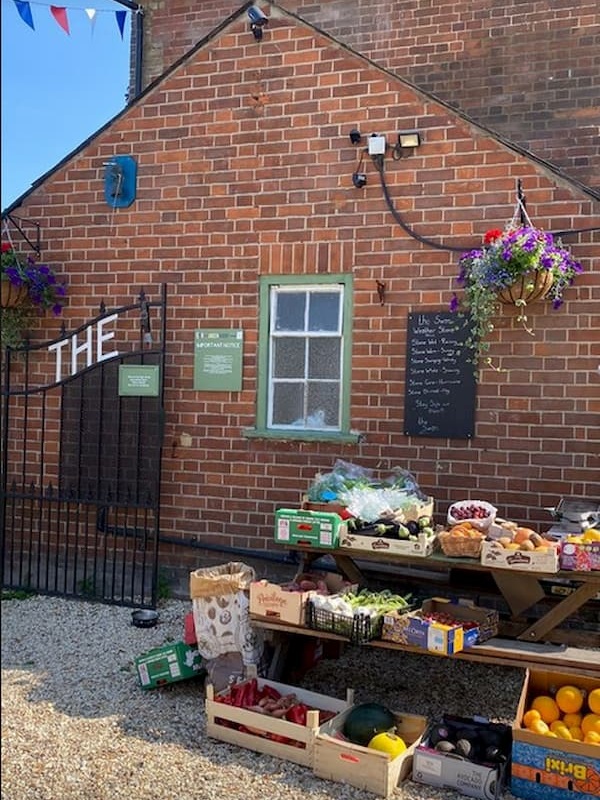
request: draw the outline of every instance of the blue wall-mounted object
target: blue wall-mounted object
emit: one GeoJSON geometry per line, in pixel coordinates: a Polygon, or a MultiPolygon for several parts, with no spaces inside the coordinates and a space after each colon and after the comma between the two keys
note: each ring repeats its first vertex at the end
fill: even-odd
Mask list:
{"type": "Polygon", "coordinates": [[[136,198],[137,162],[132,156],[113,156],[105,164],[105,174],[104,178],[105,188],[105,199],[108,205],[113,208],[121,208],[130,206],[136,198]]]}

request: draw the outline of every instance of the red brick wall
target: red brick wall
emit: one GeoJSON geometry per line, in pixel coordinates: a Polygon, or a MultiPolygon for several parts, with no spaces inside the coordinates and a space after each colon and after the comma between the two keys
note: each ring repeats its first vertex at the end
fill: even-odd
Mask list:
{"type": "Polygon", "coordinates": [[[162,532],[242,547],[270,548],[275,507],[294,505],[318,471],[329,471],[338,457],[385,473],[396,465],[413,471],[424,491],[434,495],[441,516],[450,500],[475,495],[495,503],[503,514],[530,523],[549,519],[541,509],[564,495],[597,495],[599,469],[598,342],[598,234],[580,233],[567,239],[586,269],[558,313],[543,305],[530,310],[536,337],[526,334],[508,311],[498,321],[492,349],[508,372],[486,371],[479,387],[476,436],[472,441],[407,438],[402,428],[407,313],[447,308],[456,275],[456,255],[422,246],[399,229],[386,207],[373,165],[365,163],[370,183],[359,192],[350,183],[358,152],[347,137],[351,127],[393,135],[400,120],[422,132],[424,144],[405,160],[386,159],[386,178],[397,207],[420,233],[455,244],[478,241],[486,229],[503,225],[512,216],[517,178],[522,180],[532,218],[539,226],[555,230],[598,225],[600,209],[587,194],[489,137],[397,79],[284,16],[273,20],[261,44],[249,34],[246,19],[238,20],[177,69],[31,193],[18,214],[41,223],[44,259],[68,276],[71,291],[65,319],[70,330],[95,315],[102,299],[112,309],[136,298],[141,286],[153,299],[166,281],[169,293],[162,532]],[[365,434],[357,445],[244,439],[243,429],[254,425],[257,370],[258,276],[283,273],[314,274],[325,264],[329,272],[353,273],[355,282],[351,426],[365,434]],[[194,330],[203,327],[243,328],[246,339],[242,392],[195,392],[192,387],[194,330]],[[138,159],[138,197],[130,208],[111,210],[104,201],[103,163],[118,153],[138,159]],[[386,283],[386,304],[378,303],[376,280],[386,283]],[[191,434],[192,447],[179,446],[181,433],[191,434]]]}
{"type": "MultiPolygon", "coordinates": [[[[498,132],[565,170],[569,175],[590,186],[600,188],[600,7],[596,0],[569,1],[539,0],[475,0],[471,2],[407,0],[333,0],[325,3],[284,0],[283,7],[386,68],[406,78],[498,132]]],[[[211,4],[177,0],[146,0],[145,8],[144,85],[156,77],[240,7],[236,0],[215,0],[211,4]]]]}

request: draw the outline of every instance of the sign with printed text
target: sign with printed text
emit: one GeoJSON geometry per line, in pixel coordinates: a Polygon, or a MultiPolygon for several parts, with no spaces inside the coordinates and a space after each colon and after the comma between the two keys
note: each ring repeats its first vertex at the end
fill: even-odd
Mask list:
{"type": "Polygon", "coordinates": [[[195,331],[193,389],[204,391],[240,391],[242,387],[243,335],[243,330],[215,329],[204,329],[195,331]]]}
{"type": "Polygon", "coordinates": [[[125,364],[119,366],[119,396],[151,396],[156,397],[159,393],[159,366],[155,365],[131,365],[125,364]]]}

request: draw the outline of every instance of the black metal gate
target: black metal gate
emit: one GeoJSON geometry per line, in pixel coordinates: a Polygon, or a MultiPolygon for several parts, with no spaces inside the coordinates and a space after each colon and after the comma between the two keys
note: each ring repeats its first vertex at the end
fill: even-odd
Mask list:
{"type": "Polygon", "coordinates": [[[157,599],[158,557],[166,318],[166,286],[162,286],[160,301],[151,302],[142,291],[136,303],[108,312],[102,304],[99,315],[75,331],[43,344],[4,350],[2,395],[0,501],[2,587],[63,596],[72,596],[136,607],[155,607],[157,599]]]}

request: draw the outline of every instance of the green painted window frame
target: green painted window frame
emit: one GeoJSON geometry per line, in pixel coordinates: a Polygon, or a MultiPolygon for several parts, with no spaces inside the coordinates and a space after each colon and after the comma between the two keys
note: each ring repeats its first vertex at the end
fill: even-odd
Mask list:
{"type": "Polygon", "coordinates": [[[360,433],[350,429],[351,385],[352,329],[353,293],[353,276],[349,274],[328,274],[324,275],[269,275],[259,277],[259,332],[257,361],[258,365],[256,411],[256,427],[243,430],[244,435],[249,438],[266,438],[284,440],[356,442],[361,439],[360,433]],[[298,430],[267,428],[267,411],[269,384],[268,379],[269,340],[270,334],[269,321],[271,288],[275,286],[295,286],[304,287],[342,284],[344,288],[342,310],[342,336],[343,340],[340,427],[340,431],[298,430]]]}

